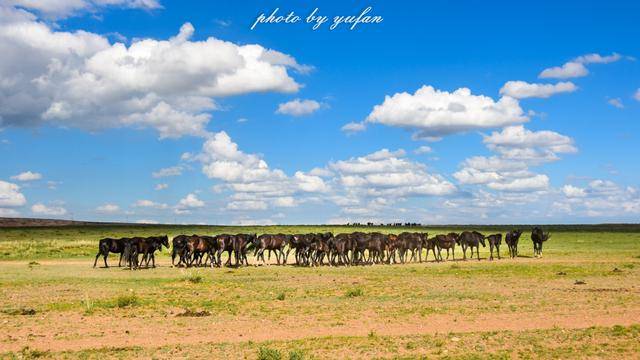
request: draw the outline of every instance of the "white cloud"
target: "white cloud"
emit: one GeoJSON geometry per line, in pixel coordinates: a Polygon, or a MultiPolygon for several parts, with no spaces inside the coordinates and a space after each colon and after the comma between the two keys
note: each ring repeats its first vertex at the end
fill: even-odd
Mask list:
{"type": "Polygon", "coordinates": [[[453,174],[460,184],[485,184],[502,180],[504,177],[497,172],[493,171],[483,171],[470,167],[465,167],[458,171],[453,174]]]}
{"type": "Polygon", "coordinates": [[[567,197],[571,198],[578,197],[584,197],[587,195],[585,189],[583,188],[577,187],[570,185],[564,185],[562,189],[563,194],[567,197]]]}
{"type": "Polygon", "coordinates": [[[104,204],[102,205],[97,207],[96,210],[97,211],[103,213],[111,214],[116,213],[120,211],[120,207],[118,205],[112,204],[104,204]]]}
{"type": "Polygon", "coordinates": [[[290,196],[285,196],[287,197],[281,197],[275,198],[273,204],[277,207],[294,207],[298,205],[298,203],[295,198],[290,196]]]}
{"type": "Polygon", "coordinates": [[[581,77],[588,75],[589,71],[583,64],[591,64],[596,63],[605,64],[617,61],[622,58],[620,54],[614,53],[608,56],[604,56],[594,53],[578,57],[564,64],[560,67],[555,67],[544,69],[539,75],[540,78],[558,78],[563,79],[581,77]]]}
{"type": "Polygon", "coordinates": [[[508,96],[503,97],[496,101],[489,97],[481,95],[473,95],[468,88],[461,88],[451,93],[435,89],[430,86],[423,86],[413,94],[405,93],[398,93],[391,96],[386,96],[383,103],[375,106],[365,121],[369,122],[418,130],[417,137],[436,137],[449,134],[473,130],[500,127],[529,121],[516,99],[508,96]]]}
{"type": "Polygon", "coordinates": [[[135,207],[147,208],[162,209],[167,209],[168,205],[167,204],[154,202],[150,200],[149,200],[144,199],[136,201],[133,205],[135,207]]]}
{"type": "Polygon", "coordinates": [[[111,6],[125,8],[151,10],[163,8],[157,0],[73,0],[69,1],[65,0],[8,0],[8,4],[15,5],[25,8],[37,11],[47,18],[57,19],[61,19],[76,15],[85,12],[96,12],[106,7],[111,6]]]}
{"type": "Polygon", "coordinates": [[[549,176],[542,174],[537,174],[529,170],[529,166],[536,166],[546,162],[558,160],[560,153],[575,153],[577,150],[571,138],[552,131],[545,130],[536,132],[525,129],[522,125],[506,127],[500,131],[495,131],[490,135],[483,135],[485,143],[490,150],[494,151],[499,155],[488,157],[478,156],[466,159],[461,165],[461,169],[453,174],[460,184],[475,185],[484,185],[489,189],[499,192],[504,199],[504,193],[515,192],[544,192],[549,189],[549,176]]]}
{"type": "Polygon", "coordinates": [[[595,53],[591,53],[593,54],[589,54],[577,57],[574,61],[585,64],[596,63],[602,63],[604,64],[618,61],[622,58],[620,54],[612,53],[611,55],[605,56],[595,53]]]}
{"type": "Polygon", "coordinates": [[[640,194],[637,188],[631,187],[624,188],[610,180],[597,179],[588,183],[586,187],[582,188],[570,185],[565,185],[562,189],[566,199],[561,203],[571,207],[572,213],[589,217],[612,218],[634,216],[640,213],[640,194]]]}
{"type": "Polygon", "coordinates": [[[26,204],[26,199],[24,195],[20,192],[20,188],[18,185],[0,180],[0,207],[17,207],[22,206],[26,204]]]}
{"type": "Polygon", "coordinates": [[[342,131],[348,134],[351,134],[359,132],[366,130],[366,125],[362,122],[350,122],[341,127],[341,131],[342,131]]]}
{"type": "Polygon", "coordinates": [[[635,100],[640,101],[640,88],[638,88],[633,97],[634,97],[635,100]]]}
{"type": "Polygon", "coordinates": [[[161,178],[165,177],[178,176],[182,175],[183,170],[182,166],[172,166],[174,167],[163,168],[157,171],[152,173],[152,177],[155,178],[161,178]]]}
{"type": "Polygon", "coordinates": [[[20,213],[14,209],[0,208],[0,217],[19,217],[20,215],[20,213]]]}
{"type": "Polygon", "coordinates": [[[456,191],[456,187],[440,175],[429,173],[423,164],[411,161],[406,158],[404,150],[392,151],[384,149],[367,155],[330,163],[329,167],[337,173],[337,180],[343,187],[346,192],[361,198],[356,202],[361,202],[363,197],[399,198],[407,196],[439,196],[452,194],[456,191]]]}
{"type": "Polygon", "coordinates": [[[204,207],[205,203],[202,200],[198,199],[196,195],[190,192],[185,198],[180,199],[174,210],[175,214],[182,214],[189,213],[191,210],[204,207]]]}
{"type": "Polygon", "coordinates": [[[519,99],[535,97],[538,98],[547,98],[555,94],[569,92],[574,92],[578,88],[571,82],[561,82],[554,84],[549,84],[529,83],[522,81],[508,81],[500,90],[500,94],[513,97],[519,99]]]}
{"type": "Polygon", "coordinates": [[[325,168],[314,168],[308,173],[311,175],[322,177],[330,177],[334,175],[334,173],[329,170],[325,168]]]}
{"type": "Polygon", "coordinates": [[[232,220],[232,225],[239,226],[263,226],[278,225],[276,224],[278,223],[271,219],[237,219],[233,221],[232,220]]]}
{"type": "Polygon", "coordinates": [[[500,191],[522,192],[533,191],[539,191],[548,189],[549,185],[549,178],[545,175],[541,174],[525,178],[518,178],[514,179],[504,182],[493,182],[488,184],[487,186],[492,189],[500,191]]]}
{"type": "Polygon", "coordinates": [[[32,213],[40,215],[59,216],[66,215],[67,211],[64,207],[58,206],[47,206],[41,203],[35,203],[31,208],[32,213]]]}
{"type": "Polygon", "coordinates": [[[210,37],[200,41],[189,40],[195,31],[191,24],[185,22],[177,35],[167,40],[145,39],[134,40],[129,47],[121,43],[111,44],[106,37],[84,31],[68,32],[55,30],[26,11],[4,6],[0,10],[0,53],[4,54],[0,61],[0,126],[32,126],[48,124],[92,130],[115,127],[151,128],[157,130],[161,138],[178,137],[186,135],[206,136],[206,126],[212,116],[208,113],[217,108],[213,98],[258,92],[295,92],[301,87],[288,73],[289,69],[302,69],[292,57],[257,45],[239,45],[210,37]]]}
{"type": "Polygon", "coordinates": [[[507,127],[499,132],[493,132],[490,136],[485,136],[483,141],[490,149],[498,152],[505,158],[533,162],[542,162],[553,161],[559,159],[557,153],[576,153],[577,149],[574,145],[573,139],[567,136],[551,131],[546,130],[534,132],[527,129],[520,125],[507,127]]]}
{"type": "Polygon", "coordinates": [[[624,108],[624,104],[623,104],[621,99],[619,98],[612,98],[607,101],[607,103],[615,107],[620,109],[624,108]]]}
{"type": "Polygon", "coordinates": [[[288,102],[279,104],[278,108],[275,113],[296,116],[300,116],[309,115],[320,109],[321,105],[320,103],[314,100],[307,100],[295,99],[288,102]]]}
{"type": "Polygon", "coordinates": [[[264,210],[268,208],[267,202],[263,201],[258,201],[248,200],[246,201],[233,201],[227,204],[227,209],[232,210],[249,211],[264,210]]]}
{"type": "Polygon", "coordinates": [[[587,68],[581,63],[575,62],[568,62],[560,67],[554,67],[545,69],[539,74],[538,78],[557,78],[562,79],[571,78],[582,77],[586,76],[589,72],[587,68]]]}
{"type": "Polygon", "coordinates": [[[325,183],[321,177],[312,175],[308,175],[298,170],[294,175],[294,177],[297,182],[299,189],[305,192],[327,192],[331,189],[325,183]]]}
{"type": "Polygon", "coordinates": [[[167,189],[169,186],[168,184],[164,183],[160,183],[156,185],[155,184],[154,190],[159,191],[167,189]]]}
{"type": "Polygon", "coordinates": [[[425,154],[430,153],[433,151],[431,147],[429,146],[423,145],[414,150],[414,153],[417,154],[425,154]]]}
{"type": "Polygon", "coordinates": [[[38,180],[42,179],[42,175],[41,174],[36,172],[27,171],[11,177],[11,179],[25,182],[38,180]]]}
{"type": "Polygon", "coordinates": [[[159,222],[155,220],[147,219],[142,219],[134,221],[139,224],[159,224],[159,222]]]}

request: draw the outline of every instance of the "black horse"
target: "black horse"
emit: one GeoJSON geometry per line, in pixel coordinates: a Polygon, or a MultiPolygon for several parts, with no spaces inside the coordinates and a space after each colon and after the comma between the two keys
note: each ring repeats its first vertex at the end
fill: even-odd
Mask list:
{"type": "Polygon", "coordinates": [[[512,230],[507,233],[505,237],[505,243],[507,244],[509,252],[510,257],[513,258],[517,257],[518,249],[518,242],[520,237],[522,233],[522,230],[512,230]]]}
{"type": "Polygon", "coordinates": [[[538,257],[542,257],[542,251],[543,243],[547,241],[550,238],[550,234],[547,232],[546,234],[541,228],[537,227],[533,227],[535,228],[532,231],[531,238],[533,243],[534,251],[534,256],[538,257]]]}
{"type": "Polygon", "coordinates": [[[105,238],[100,240],[99,241],[99,247],[97,255],[96,255],[93,267],[95,268],[97,263],[98,258],[102,255],[104,260],[105,268],[109,268],[107,260],[109,253],[115,253],[120,254],[119,265],[120,268],[125,250],[125,243],[129,238],[120,238],[116,239],[112,238],[105,238]]]}

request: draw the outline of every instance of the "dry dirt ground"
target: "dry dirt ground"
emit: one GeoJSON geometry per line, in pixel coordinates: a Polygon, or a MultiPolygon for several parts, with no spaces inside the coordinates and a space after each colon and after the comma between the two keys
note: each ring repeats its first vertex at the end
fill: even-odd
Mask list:
{"type": "Polygon", "coordinates": [[[587,246],[575,252],[566,251],[568,244],[546,250],[543,259],[526,257],[488,261],[481,251],[482,260],[435,262],[389,265],[308,268],[270,265],[239,268],[172,269],[168,258],[162,256],[156,269],[132,271],[115,268],[92,268],[93,259],[81,258],[0,261],[0,354],[7,358],[130,358],[204,358],[349,358],[405,358],[428,357],[468,358],[640,358],[640,245],[636,233],[622,246],[598,252],[587,246]]]}

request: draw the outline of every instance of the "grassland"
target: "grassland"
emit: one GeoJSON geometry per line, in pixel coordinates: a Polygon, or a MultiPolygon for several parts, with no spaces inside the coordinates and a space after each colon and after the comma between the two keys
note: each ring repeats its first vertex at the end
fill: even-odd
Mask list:
{"type": "MultiPolygon", "coordinates": [[[[640,357],[640,231],[635,227],[554,227],[542,259],[531,258],[532,248],[527,234],[521,240],[521,258],[487,261],[488,249],[481,249],[481,260],[415,264],[347,267],[300,268],[293,266],[253,266],[236,269],[172,269],[166,251],[159,258],[160,268],[147,270],[92,269],[98,238],[112,236],[194,233],[353,231],[344,227],[240,227],[112,226],[0,228],[0,352],[4,358],[176,358],[180,357],[201,358],[344,358],[636,358],[640,357]]],[[[460,228],[427,228],[428,233],[441,233],[460,228]]],[[[403,231],[396,228],[368,228],[364,231],[403,231]]],[[[503,228],[484,228],[484,233],[507,230],[503,228]]]]}

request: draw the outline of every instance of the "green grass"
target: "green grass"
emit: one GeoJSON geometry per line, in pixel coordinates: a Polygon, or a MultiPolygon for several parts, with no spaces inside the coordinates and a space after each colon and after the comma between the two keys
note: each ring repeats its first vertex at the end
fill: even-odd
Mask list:
{"type": "MultiPolygon", "coordinates": [[[[56,332],[50,335],[62,339],[81,339],[94,348],[65,352],[48,352],[35,345],[37,341],[28,337],[9,340],[10,330],[0,330],[0,348],[14,349],[0,358],[150,358],[209,357],[258,358],[261,349],[277,351],[282,359],[317,358],[515,358],[630,358],[640,353],[636,340],[640,331],[637,325],[578,329],[560,328],[520,331],[475,331],[463,333],[411,334],[404,336],[385,335],[385,327],[400,324],[421,329],[444,317],[451,331],[458,329],[458,323],[496,325],[491,316],[504,316],[513,321],[548,316],[610,316],[626,320],[633,317],[620,315],[625,311],[639,311],[640,305],[636,284],[640,281],[640,233],[634,229],[591,227],[557,227],[545,247],[543,259],[534,259],[528,234],[522,235],[519,259],[506,259],[507,249],[502,247],[503,260],[488,261],[488,247],[480,250],[481,260],[435,263],[431,255],[428,263],[417,264],[340,267],[253,266],[237,268],[171,268],[167,250],[157,256],[158,268],[133,271],[121,268],[92,269],[98,238],[156,234],[265,232],[276,233],[372,231],[405,231],[398,228],[353,228],[324,226],[233,227],[123,226],[119,227],[87,227],[0,229],[0,321],[5,329],[29,327],[34,334],[56,332]],[[130,330],[127,324],[136,324],[134,329],[149,329],[149,337],[164,329],[175,331],[169,338],[186,328],[215,336],[237,332],[235,341],[217,341],[195,345],[177,344],[147,347],[106,347],[101,341],[130,330]],[[324,335],[305,336],[298,340],[283,340],[274,335],[267,341],[249,341],[252,329],[260,329],[269,335],[266,323],[277,330],[291,327],[295,338],[303,330],[324,335]],[[326,336],[361,326],[359,336],[326,336]],[[109,324],[79,331],[74,327],[109,320],[109,324]]],[[[432,235],[462,229],[429,227],[424,230],[432,235]]],[[[486,234],[512,227],[482,229],[486,234]]],[[[110,264],[117,265],[117,256],[110,256],[110,264]]],[[[455,258],[462,259],[462,253],[458,247],[455,258]]]]}
{"type": "MultiPolygon", "coordinates": [[[[58,227],[0,228],[0,260],[21,259],[85,258],[96,256],[98,239],[106,237],[116,237],[166,235],[171,237],[181,234],[204,234],[211,235],[223,233],[301,233],[330,231],[336,233],[358,231],[378,231],[386,233],[398,233],[404,231],[424,231],[432,235],[454,231],[461,231],[468,228],[477,229],[486,233],[505,232],[514,228],[528,229],[524,226],[474,226],[409,228],[325,226],[199,226],[155,225],[136,226],[123,225],[121,226],[80,226],[58,227]]],[[[603,251],[602,255],[624,251],[636,250],[635,256],[640,256],[634,243],[638,241],[640,226],[634,225],[582,225],[545,226],[553,235],[549,243],[557,254],[578,253],[595,255],[594,248],[603,251]],[[589,239],[599,239],[600,243],[594,243],[589,239]]],[[[525,232],[520,240],[524,256],[531,251],[529,232],[525,232]]],[[[507,255],[507,248],[503,245],[502,254],[507,255]]],[[[481,255],[486,255],[488,249],[481,249],[481,255]]]]}

